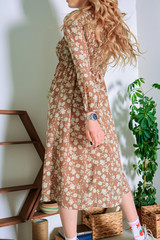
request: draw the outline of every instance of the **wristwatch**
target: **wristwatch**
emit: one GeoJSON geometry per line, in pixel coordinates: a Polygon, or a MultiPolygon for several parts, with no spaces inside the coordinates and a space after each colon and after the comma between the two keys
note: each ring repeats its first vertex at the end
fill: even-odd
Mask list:
{"type": "Polygon", "coordinates": [[[86,116],[86,120],[97,120],[98,118],[97,114],[95,113],[90,114],[92,115],[86,116]]]}

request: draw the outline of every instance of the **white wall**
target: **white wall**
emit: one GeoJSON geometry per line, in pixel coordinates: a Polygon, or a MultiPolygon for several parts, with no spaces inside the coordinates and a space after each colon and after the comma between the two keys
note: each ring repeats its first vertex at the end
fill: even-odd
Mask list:
{"type": "MultiPolygon", "coordinates": [[[[134,151],[133,144],[134,140],[133,136],[131,132],[128,128],[129,114],[129,101],[127,97],[126,99],[127,93],[127,88],[129,84],[138,78],[138,64],[136,68],[128,64],[124,70],[119,68],[117,69],[110,69],[106,72],[105,79],[106,84],[108,91],[110,102],[112,112],[115,124],[120,146],[121,158],[122,166],[125,172],[128,181],[132,190],[133,190],[136,182],[139,178],[135,174],[133,170],[132,164],[135,163],[136,159],[133,153],[134,151]]],[[[129,1],[123,0],[119,0],[119,7],[121,11],[127,13],[124,19],[128,25],[136,37],[137,35],[137,30],[136,7],[136,1],[134,0],[129,1]]]]}
{"type": "MultiPolygon", "coordinates": [[[[57,10],[58,6],[54,7],[55,3],[44,0],[7,0],[5,1],[0,1],[0,15],[1,19],[0,24],[0,48],[1,52],[0,73],[1,78],[0,97],[0,109],[26,110],[30,117],[44,145],[45,145],[45,138],[47,110],[47,99],[48,89],[52,80],[57,61],[55,50],[56,44],[61,37],[61,32],[55,28],[60,25],[60,21],[64,16],[63,12],[68,3],[62,3],[66,6],[59,13],[57,10]]],[[[1,146],[0,151],[0,187],[5,187],[13,185],[32,184],[42,163],[33,146],[29,145],[13,146],[1,146]]],[[[0,141],[19,140],[30,140],[21,122],[17,116],[11,116],[11,117],[0,115],[0,141]]],[[[28,191],[23,191],[0,195],[0,218],[16,215],[20,209],[28,191]]],[[[28,228],[31,229],[31,223],[25,223],[15,226],[5,227],[0,229],[0,238],[31,239],[28,235],[32,231],[26,231],[28,228]]]]}
{"type": "MultiPolygon", "coordinates": [[[[149,90],[151,88],[152,84],[156,82],[160,84],[160,70],[159,72],[160,66],[159,61],[160,53],[160,49],[159,45],[160,41],[160,26],[159,28],[160,22],[160,0],[137,0],[136,8],[137,10],[138,36],[138,40],[141,46],[142,50],[146,52],[143,57],[139,59],[139,76],[145,78],[146,83],[143,87],[145,91],[149,90]]],[[[156,90],[152,90],[152,91],[148,93],[148,96],[153,97],[157,104],[157,119],[159,127],[160,132],[160,91],[156,90]]],[[[159,165],[154,178],[154,185],[157,190],[157,203],[160,203],[160,190],[159,186],[160,166],[160,151],[158,151],[158,159],[157,161],[159,165]]]]}
{"type": "MultiPolygon", "coordinates": [[[[47,115],[47,92],[53,77],[54,71],[58,62],[55,51],[56,43],[62,38],[62,33],[54,27],[61,26],[64,15],[75,9],[69,9],[66,1],[60,0],[59,1],[53,0],[49,1],[45,0],[6,0],[0,3],[0,15],[2,19],[0,22],[0,46],[1,54],[0,67],[1,84],[0,93],[0,109],[26,110],[28,113],[44,145],[45,145],[45,139],[47,115]]],[[[133,172],[132,165],[136,160],[133,154],[133,137],[130,131],[128,130],[129,104],[124,98],[128,84],[136,79],[139,71],[141,76],[146,75],[140,71],[147,63],[141,63],[135,69],[128,65],[124,71],[117,70],[115,71],[111,70],[106,73],[105,79],[108,90],[110,102],[119,140],[123,167],[132,190],[138,180],[133,172]]],[[[0,148],[0,187],[6,187],[11,185],[26,184],[32,183],[41,165],[41,162],[33,146],[22,145],[24,146],[5,146],[0,148]]],[[[9,117],[0,115],[0,141],[17,140],[27,140],[29,139],[18,117],[14,116],[9,117]]],[[[0,218],[18,214],[27,192],[17,192],[3,195],[0,195],[0,218]]],[[[0,229],[0,238],[9,238],[21,240],[26,240],[31,239],[31,222],[26,222],[18,225],[6,227],[0,229]]],[[[119,5],[120,9],[127,13],[126,21],[134,34],[137,35],[137,28],[136,5],[136,0],[120,0],[119,5]]],[[[49,233],[52,234],[54,228],[61,225],[60,216],[56,215],[48,218],[49,222],[49,233]]],[[[142,38],[143,34],[142,30],[146,27],[146,23],[142,21],[143,15],[140,20],[138,17],[138,23],[142,29],[138,28],[139,38],[142,38]]],[[[152,69],[156,76],[151,78],[156,80],[158,73],[158,66],[157,69],[152,69]]],[[[81,221],[81,215],[79,211],[78,220],[79,225],[81,221]]],[[[145,39],[141,39],[141,45],[145,43],[145,39]]],[[[137,6],[138,12],[141,6],[137,6]]],[[[158,0],[156,2],[158,6],[158,0]]]]}

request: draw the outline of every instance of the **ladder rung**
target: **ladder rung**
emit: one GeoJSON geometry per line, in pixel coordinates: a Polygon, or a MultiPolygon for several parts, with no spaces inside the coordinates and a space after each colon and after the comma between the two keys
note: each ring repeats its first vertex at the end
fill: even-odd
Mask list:
{"type": "MultiPolygon", "coordinates": [[[[0,219],[0,227],[12,225],[17,224],[24,222],[29,219],[29,217],[34,215],[35,210],[38,205],[41,190],[42,170],[43,168],[42,165],[39,171],[33,184],[20,186],[13,186],[5,188],[0,188],[0,193],[4,193],[17,191],[24,190],[30,190],[28,195],[24,203],[20,212],[19,216],[16,216],[0,219]]],[[[14,110],[0,110],[0,114],[13,115],[19,115],[19,117],[25,128],[30,138],[26,141],[14,141],[14,140],[0,142],[0,145],[5,145],[20,144],[34,144],[34,146],[39,156],[43,163],[44,159],[45,149],[41,141],[27,112],[28,111],[14,110]]]]}
{"type": "Polygon", "coordinates": [[[32,184],[31,185],[27,185],[15,186],[4,188],[0,188],[0,193],[5,193],[9,192],[18,191],[32,189],[37,189],[38,187],[32,184]]]}
{"type": "Polygon", "coordinates": [[[26,222],[19,216],[12,216],[14,217],[4,218],[0,219],[0,227],[9,226],[10,225],[14,225],[22,222],[26,222]]]}
{"type": "Polygon", "coordinates": [[[0,145],[6,145],[19,144],[33,144],[39,142],[35,140],[33,141],[21,141],[7,142],[0,142],[0,145]]]}
{"type": "Polygon", "coordinates": [[[40,218],[49,216],[59,214],[59,211],[58,211],[54,213],[48,214],[49,213],[45,213],[38,211],[36,212],[35,212],[32,218],[33,220],[38,219],[40,218]]]}
{"type": "Polygon", "coordinates": [[[0,114],[14,115],[19,115],[24,114],[27,112],[23,110],[0,110],[0,114]]]}

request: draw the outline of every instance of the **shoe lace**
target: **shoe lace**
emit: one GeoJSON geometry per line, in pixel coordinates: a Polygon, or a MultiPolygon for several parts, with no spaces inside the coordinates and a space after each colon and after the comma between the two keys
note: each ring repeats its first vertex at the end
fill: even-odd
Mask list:
{"type": "Polygon", "coordinates": [[[148,240],[152,239],[155,240],[155,239],[153,235],[151,230],[149,229],[147,229],[146,224],[144,224],[142,225],[144,232],[146,238],[144,239],[148,240]]]}

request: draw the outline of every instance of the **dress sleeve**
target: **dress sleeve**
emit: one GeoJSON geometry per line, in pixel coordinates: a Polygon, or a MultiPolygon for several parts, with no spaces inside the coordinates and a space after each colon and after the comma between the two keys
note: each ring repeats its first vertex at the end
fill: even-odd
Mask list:
{"type": "Polygon", "coordinates": [[[89,56],[88,49],[84,33],[83,26],[81,25],[76,21],[72,23],[71,24],[64,27],[64,37],[68,44],[69,49],[71,53],[72,59],[75,66],[77,77],[77,84],[81,92],[83,101],[84,109],[85,113],[92,112],[97,112],[98,110],[99,94],[99,90],[97,85],[92,77],[90,67],[90,60],[89,56]]]}

